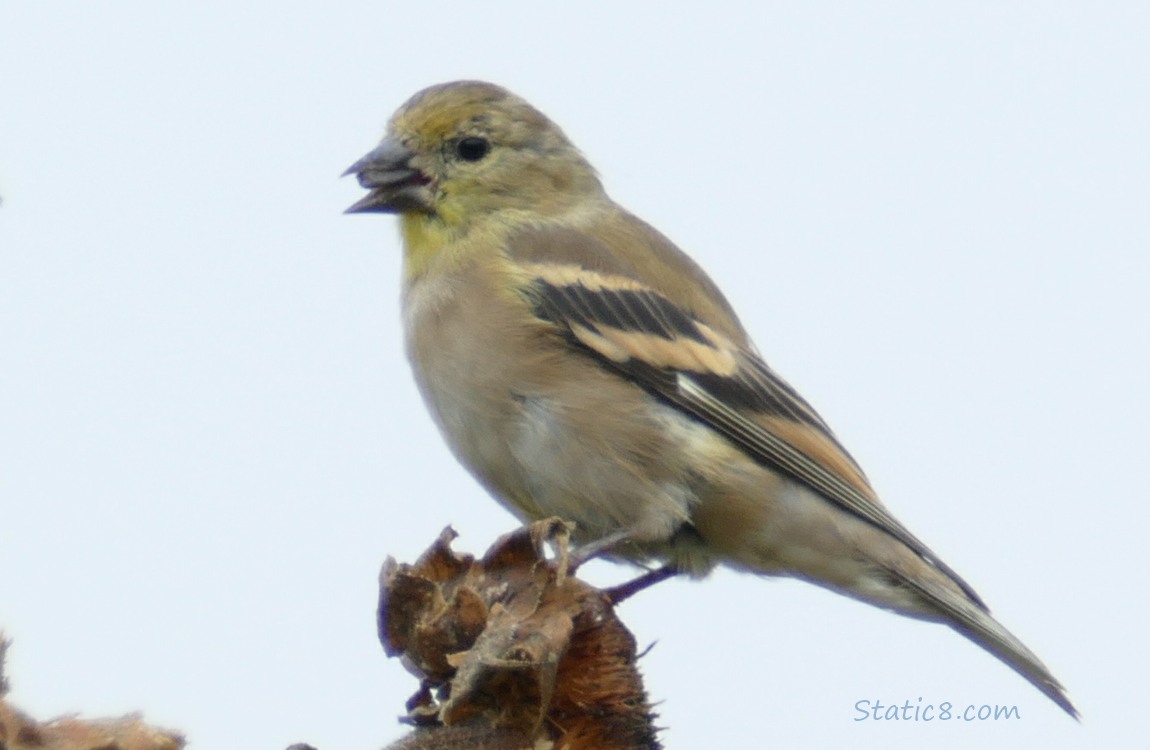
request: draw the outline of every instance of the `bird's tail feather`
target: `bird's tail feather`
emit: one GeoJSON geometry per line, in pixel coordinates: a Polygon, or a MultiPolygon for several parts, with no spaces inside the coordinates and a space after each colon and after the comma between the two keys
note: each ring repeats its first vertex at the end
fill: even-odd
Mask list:
{"type": "Polygon", "coordinates": [[[1079,713],[1068,697],[1065,689],[1038,657],[1017,638],[991,616],[989,612],[953,588],[917,578],[904,577],[903,582],[922,596],[941,616],[941,620],[1010,667],[1028,681],[1076,720],[1080,718],[1079,713]]]}

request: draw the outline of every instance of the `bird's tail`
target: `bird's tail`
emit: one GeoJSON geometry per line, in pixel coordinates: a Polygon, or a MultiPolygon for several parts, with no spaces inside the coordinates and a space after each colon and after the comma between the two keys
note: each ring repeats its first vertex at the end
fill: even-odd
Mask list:
{"type": "Polygon", "coordinates": [[[972,600],[948,579],[943,581],[944,574],[935,568],[936,576],[899,576],[901,583],[918,594],[939,616],[930,618],[940,620],[984,649],[1010,667],[1028,681],[1076,720],[1080,718],[1079,713],[1068,697],[1065,689],[1038,657],[1015,636],[993,618],[984,606],[972,600]]]}
{"type": "MultiPolygon", "coordinates": [[[[839,512],[813,500],[804,488],[792,494],[780,493],[769,519],[765,511],[762,522],[745,524],[746,534],[714,534],[708,541],[733,567],[767,575],[793,575],[862,601],[915,618],[946,624],[1009,666],[1075,719],[1080,717],[1062,685],[1036,655],[992,617],[987,607],[970,586],[919,541],[917,550],[870,520],[839,512]]],[[[725,523],[724,508],[713,504],[708,510],[725,523]]],[[[733,522],[729,526],[713,524],[720,529],[737,528],[733,522]]]]}

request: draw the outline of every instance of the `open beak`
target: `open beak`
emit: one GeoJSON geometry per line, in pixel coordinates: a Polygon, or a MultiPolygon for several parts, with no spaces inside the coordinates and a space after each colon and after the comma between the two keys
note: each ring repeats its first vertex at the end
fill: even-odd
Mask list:
{"type": "Polygon", "coordinates": [[[342,176],[355,174],[361,186],[370,190],[366,196],[347,209],[344,213],[382,213],[431,212],[432,193],[429,187],[431,180],[418,169],[411,166],[410,162],[415,153],[395,139],[388,136],[374,149],[347,169],[342,176]]]}

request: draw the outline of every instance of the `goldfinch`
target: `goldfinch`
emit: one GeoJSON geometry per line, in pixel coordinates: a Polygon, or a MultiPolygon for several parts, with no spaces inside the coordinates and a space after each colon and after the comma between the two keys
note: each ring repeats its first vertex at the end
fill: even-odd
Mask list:
{"type": "Polygon", "coordinates": [[[975,591],[884,507],[862,471],[814,409],[761,359],[724,295],[698,266],[668,239],[609,199],[594,169],[555,124],[521,98],[489,82],[461,81],[433,86],[415,94],[394,114],[382,143],[348,169],[369,192],[348,213],[397,213],[404,247],[403,312],[407,353],[426,404],[455,455],[490,493],[523,520],[558,516],[576,523],[576,540],[587,543],[609,540],[611,555],[637,561],[658,560],[699,577],[719,563],[760,574],[794,576],[903,615],[945,623],[1013,668],[1068,713],[1078,716],[1064,689],[1039,659],[993,618],[975,591]]]}

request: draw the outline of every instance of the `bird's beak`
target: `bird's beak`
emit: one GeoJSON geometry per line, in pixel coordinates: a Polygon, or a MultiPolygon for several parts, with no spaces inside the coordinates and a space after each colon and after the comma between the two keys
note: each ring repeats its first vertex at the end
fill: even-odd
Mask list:
{"type": "Polygon", "coordinates": [[[432,194],[428,186],[432,180],[409,163],[415,153],[392,137],[387,137],[374,149],[347,169],[342,176],[355,174],[361,186],[370,190],[369,194],[348,208],[344,213],[363,213],[367,212],[384,213],[431,212],[432,194]]]}

